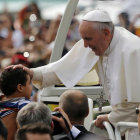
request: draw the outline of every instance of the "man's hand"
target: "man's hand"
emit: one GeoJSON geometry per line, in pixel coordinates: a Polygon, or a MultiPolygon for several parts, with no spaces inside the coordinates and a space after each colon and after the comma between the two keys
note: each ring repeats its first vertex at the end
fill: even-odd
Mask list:
{"type": "MultiPolygon", "coordinates": [[[[69,131],[67,128],[63,118],[61,116],[60,118],[55,116],[52,116],[52,119],[58,122],[59,122],[59,124],[63,129],[67,134],[69,131]]],[[[72,125],[67,115],[60,107],[56,107],[54,111],[57,111],[61,113],[66,120],[71,130],[72,126],[72,125]]]]}
{"type": "Polygon", "coordinates": [[[30,75],[30,76],[32,80],[33,75],[33,71],[29,69],[30,68],[23,66],[25,65],[19,64],[17,65],[11,65],[5,68],[5,69],[14,68],[12,69],[21,68],[24,70],[30,75]]]}
{"type": "Polygon", "coordinates": [[[103,123],[104,121],[108,121],[109,122],[108,118],[108,114],[104,114],[106,115],[99,115],[96,120],[95,122],[95,126],[100,128],[103,129],[104,127],[103,123]]]}

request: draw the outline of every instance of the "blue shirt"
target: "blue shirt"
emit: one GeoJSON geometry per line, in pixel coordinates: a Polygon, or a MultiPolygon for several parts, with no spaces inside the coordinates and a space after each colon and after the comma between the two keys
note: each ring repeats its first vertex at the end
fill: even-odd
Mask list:
{"type": "Polygon", "coordinates": [[[13,112],[15,111],[13,110],[19,110],[27,104],[30,103],[30,100],[29,100],[24,97],[19,97],[21,98],[15,98],[4,101],[1,101],[0,104],[0,118],[1,118],[7,115],[12,113],[13,112]]]}

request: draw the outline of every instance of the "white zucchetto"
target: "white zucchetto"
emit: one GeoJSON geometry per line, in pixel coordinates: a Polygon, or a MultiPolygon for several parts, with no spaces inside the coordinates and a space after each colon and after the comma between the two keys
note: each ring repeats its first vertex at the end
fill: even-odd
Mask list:
{"type": "Polygon", "coordinates": [[[98,9],[91,11],[86,14],[82,19],[82,20],[89,21],[105,22],[112,22],[112,21],[108,13],[105,11],[101,9],[98,9]]]}

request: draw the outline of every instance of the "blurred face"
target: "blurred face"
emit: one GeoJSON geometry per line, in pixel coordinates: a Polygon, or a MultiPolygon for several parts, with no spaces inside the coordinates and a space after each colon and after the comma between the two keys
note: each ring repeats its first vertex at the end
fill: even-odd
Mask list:
{"type": "Polygon", "coordinates": [[[84,41],[84,46],[87,47],[91,48],[92,50],[93,51],[94,51],[97,56],[102,56],[106,50],[109,46],[110,42],[112,38],[110,31],[108,29],[104,29],[100,31],[100,30],[95,29],[94,24],[95,24],[94,22],[82,21],[82,23],[80,25],[79,30],[80,34],[84,41]]]}
{"type": "Polygon", "coordinates": [[[28,133],[26,134],[27,140],[51,140],[51,138],[49,134],[36,134],[28,133]]]}
{"type": "Polygon", "coordinates": [[[11,22],[8,16],[4,15],[1,15],[0,18],[0,22],[3,26],[4,27],[9,29],[11,25],[11,22]]]}
{"type": "Polygon", "coordinates": [[[27,81],[25,86],[23,86],[23,91],[22,91],[25,97],[29,99],[31,95],[32,89],[31,80],[29,75],[27,75],[27,81]]]}

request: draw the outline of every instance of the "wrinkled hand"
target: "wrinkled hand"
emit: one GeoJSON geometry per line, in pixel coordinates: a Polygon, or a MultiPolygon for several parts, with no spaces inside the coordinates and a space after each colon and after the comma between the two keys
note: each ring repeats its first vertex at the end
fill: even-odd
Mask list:
{"type": "Polygon", "coordinates": [[[27,67],[21,64],[17,64],[19,65],[11,65],[5,68],[5,69],[14,68],[12,69],[21,68],[24,70],[30,75],[30,76],[32,80],[33,75],[33,71],[31,70],[27,67]]]}
{"type": "MultiPolygon", "coordinates": [[[[52,116],[52,119],[58,122],[59,122],[59,124],[63,129],[67,134],[69,131],[66,126],[63,118],[61,116],[60,118],[55,116],[52,116]]],[[[63,110],[64,109],[59,108],[61,107],[57,107],[53,110],[56,111],[57,111],[61,113],[66,120],[71,130],[72,126],[72,125],[67,115],[63,110]]]]}
{"type": "Polygon", "coordinates": [[[109,122],[108,118],[108,114],[104,114],[106,115],[99,115],[96,120],[95,122],[95,126],[100,128],[103,129],[104,129],[103,121],[104,123],[104,121],[108,121],[109,122]]]}

